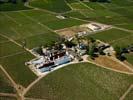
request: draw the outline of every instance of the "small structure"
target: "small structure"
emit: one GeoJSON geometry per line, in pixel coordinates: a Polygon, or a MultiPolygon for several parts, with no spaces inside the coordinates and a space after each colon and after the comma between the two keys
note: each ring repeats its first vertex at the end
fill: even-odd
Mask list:
{"type": "Polygon", "coordinates": [[[55,17],[58,17],[56,18],[62,19],[66,19],[64,16],[60,15],[59,15],[55,17]]]}
{"type": "Polygon", "coordinates": [[[82,31],[77,33],[78,37],[84,36],[88,34],[87,33],[86,31],[82,31]]]}
{"type": "Polygon", "coordinates": [[[86,27],[87,27],[93,31],[97,31],[102,29],[101,26],[100,26],[96,24],[87,24],[86,27]]]}
{"type": "Polygon", "coordinates": [[[133,44],[132,44],[127,47],[127,48],[129,52],[133,52],[133,44]]]}
{"type": "Polygon", "coordinates": [[[58,59],[54,60],[54,63],[56,66],[61,65],[67,63],[71,61],[71,58],[68,56],[64,56],[58,59]]]}

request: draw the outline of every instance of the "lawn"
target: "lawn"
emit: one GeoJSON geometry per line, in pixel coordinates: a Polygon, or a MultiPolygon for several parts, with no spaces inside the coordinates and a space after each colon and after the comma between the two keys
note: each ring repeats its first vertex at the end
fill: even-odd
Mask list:
{"type": "Polygon", "coordinates": [[[80,64],[75,64],[67,66],[48,75],[39,82],[33,87],[31,89],[26,95],[28,97],[40,98],[44,99],[53,100],[95,100],[118,100],[120,96],[124,93],[131,84],[132,82],[133,84],[133,79],[132,75],[128,75],[122,74],[105,69],[89,63],[82,63],[80,64]]]}
{"type": "MultiPolygon", "coordinates": [[[[15,90],[11,83],[2,70],[0,68],[0,93],[15,93],[15,90]]],[[[0,100],[1,100],[1,99],[0,98],[0,100]]]]}
{"type": "Polygon", "coordinates": [[[62,13],[68,11],[70,11],[71,10],[64,0],[33,0],[35,1],[31,1],[30,4],[31,6],[39,8],[44,9],[58,13],[62,13]]]}
{"type": "Polygon", "coordinates": [[[32,55],[27,52],[26,52],[16,55],[3,58],[0,59],[0,62],[1,64],[13,79],[16,83],[21,85],[25,87],[26,87],[33,81],[38,77],[28,68],[28,67],[24,65],[26,61],[28,61],[34,58],[32,55]]]}

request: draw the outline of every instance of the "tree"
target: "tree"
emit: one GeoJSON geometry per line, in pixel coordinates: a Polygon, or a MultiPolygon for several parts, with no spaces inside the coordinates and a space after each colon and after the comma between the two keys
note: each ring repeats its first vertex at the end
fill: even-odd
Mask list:
{"type": "Polygon", "coordinates": [[[87,49],[88,54],[92,60],[93,59],[96,57],[95,51],[96,45],[97,44],[94,43],[90,44],[88,50],[87,49]]]}
{"type": "Polygon", "coordinates": [[[124,61],[126,58],[123,52],[122,53],[122,48],[117,46],[117,47],[114,48],[116,53],[115,55],[117,59],[122,60],[120,61],[124,61]]]}
{"type": "Polygon", "coordinates": [[[29,0],[22,0],[23,3],[24,1],[24,3],[28,1],[29,0]]]}
{"type": "Polygon", "coordinates": [[[93,43],[97,41],[94,39],[94,38],[90,37],[90,42],[92,42],[93,43]]]}
{"type": "Polygon", "coordinates": [[[111,2],[111,0],[90,0],[88,1],[95,2],[111,2]]]}
{"type": "Polygon", "coordinates": [[[42,46],[39,46],[36,50],[37,53],[41,55],[43,55],[42,46]]]}
{"type": "Polygon", "coordinates": [[[76,34],[75,33],[75,37],[78,44],[80,44],[80,39],[78,35],[76,34]]]}
{"type": "Polygon", "coordinates": [[[17,3],[17,0],[8,0],[8,2],[15,4],[17,3]]]}
{"type": "Polygon", "coordinates": [[[65,41],[65,45],[70,48],[76,45],[77,44],[75,44],[71,41],[65,41]]]}

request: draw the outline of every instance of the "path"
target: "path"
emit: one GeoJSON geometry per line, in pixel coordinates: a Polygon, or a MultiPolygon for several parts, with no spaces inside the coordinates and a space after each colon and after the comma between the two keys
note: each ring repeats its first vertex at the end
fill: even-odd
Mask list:
{"type": "Polygon", "coordinates": [[[22,54],[26,51],[20,51],[22,52],[18,52],[11,54],[5,56],[1,56],[0,59],[3,58],[5,58],[13,56],[20,54],[22,54]]]}
{"type": "Polygon", "coordinates": [[[133,83],[127,90],[120,98],[119,100],[124,100],[127,95],[133,88],[133,83]]]}
{"type": "Polygon", "coordinates": [[[119,27],[115,26],[111,26],[114,28],[124,31],[128,32],[133,33],[133,30],[131,30],[119,27]]]}
{"type": "Polygon", "coordinates": [[[6,93],[0,93],[0,96],[3,96],[8,97],[6,96],[11,97],[17,97],[17,95],[16,94],[6,93]]]}
{"type": "Polygon", "coordinates": [[[74,10],[72,6],[65,0],[63,1],[72,9],[70,10],[74,10]]]}
{"type": "Polygon", "coordinates": [[[95,10],[94,9],[88,6],[84,3],[79,0],[78,2],[85,7],[91,10],[95,10]]]}
{"type": "Polygon", "coordinates": [[[45,99],[35,98],[30,98],[26,97],[25,100],[47,100],[49,99],[45,99]]]}

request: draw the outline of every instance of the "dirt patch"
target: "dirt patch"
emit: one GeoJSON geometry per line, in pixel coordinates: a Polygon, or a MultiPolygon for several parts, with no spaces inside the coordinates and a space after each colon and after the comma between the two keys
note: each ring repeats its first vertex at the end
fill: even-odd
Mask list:
{"type": "Polygon", "coordinates": [[[80,34],[81,36],[86,35],[95,34],[93,33],[98,32],[112,28],[111,27],[111,26],[99,23],[93,22],[89,22],[91,23],[84,24],[77,26],[75,26],[67,28],[56,30],[54,31],[57,33],[61,36],[68,38],[70,38],[74,36],[76,34],[80,34]]]}
{"type": "Polygon", "coordinates": [[[115,70],[126,72],[132,73],[132,71],[127,68],[122,64],[114,60],[110,57],[104,56],[100,56],[93,61],[98,64],[99,64],[108,68],[111,68],[115,70]]]}
{"type": "Polygon", "coordinates": [[[57,32],[60,36],[71,37],[72,37],[79,32],[85,32],[83,31],[88,32],[92,31],[88,28],[84,27],[84,25],[79,25],[81,26],[75,26],[71,27],[58,30],[54,31],[57,32]]]}
{"type": "Polygon", "coordinates": [[[125,64],[131,68],[133,69],[133,65],[126,61],[124,61],[124,65],[125,64]]]}

